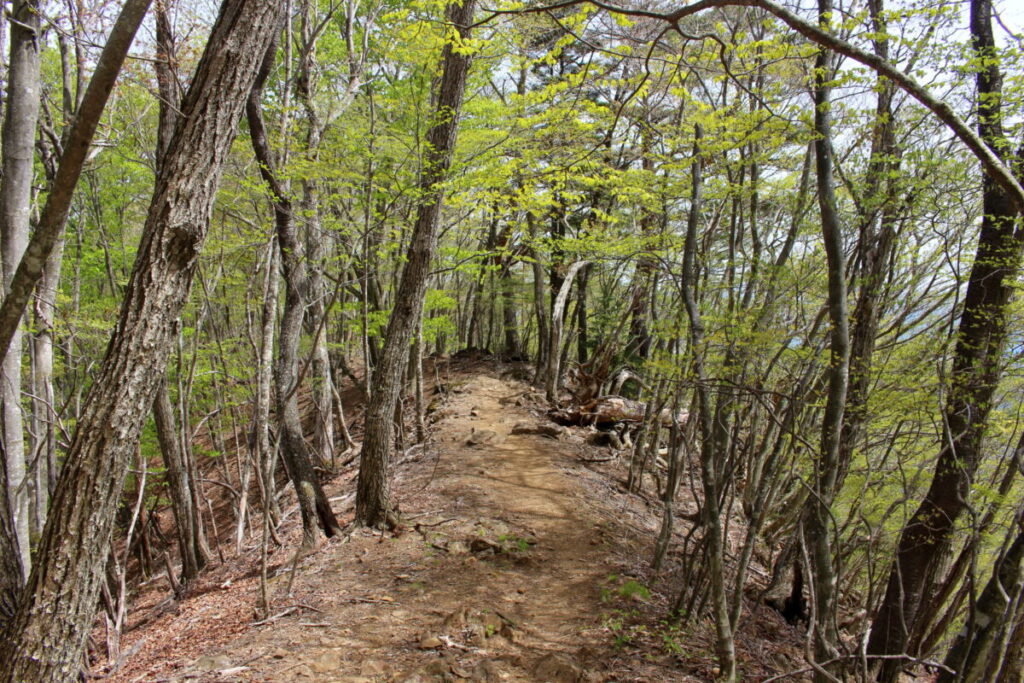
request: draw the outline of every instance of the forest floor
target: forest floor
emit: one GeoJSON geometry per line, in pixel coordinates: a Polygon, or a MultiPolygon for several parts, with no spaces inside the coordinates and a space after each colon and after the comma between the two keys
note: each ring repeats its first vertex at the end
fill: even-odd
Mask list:
{"type": "MultiPolygon", "coordinates": [[[[583,430],[562,430],[555,438],[527,432],[555,427],[544,419],[542,401],[528,385],[497,372],[498,367],[481,363],[445,368],[434,397],[432,435],[426,446],[406,450],[394,463],[393,495],[400,504],[404,526],[392,534],[359,529],[294,562],[301,531],[293,508],[281,531],[287,543],[270,557],[271,619],[259,621],[255,609],[259,592],[259,543],[211,568],[181,602],[170,599],[167,578],[151,580],[140,588],[114,666],[101,655],[93,673],[115,682],[170,681],[396,681],[709,681],[714,678],[713,629],[704,621],[681,627],[663,619],[676,586],[670,569],[655,577],[648,568],[661,514],[654,497],[626,494],[621,479],[623,460],[608,460],[609,451],[585,444],[583,430]]],[[[755,681],[801,668],[803,635],[751,599],[739,645],[745,680],[755,681]]],[[[351,521],[355,472],[352,466],[329,483],[328,493],[343,525],[351,521]]],[[[680,516],[697,510],[685,489],[681,493],[680,516]]],[[[93,640],[102,644],[105,631],[98,627],[93,640]]]]}

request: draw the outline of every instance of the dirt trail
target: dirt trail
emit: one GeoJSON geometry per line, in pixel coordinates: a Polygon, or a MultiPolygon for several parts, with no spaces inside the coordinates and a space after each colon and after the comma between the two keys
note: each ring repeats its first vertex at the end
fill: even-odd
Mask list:
{"type": "MultiPolygon", "coordinates": [[[[249,627],[221,645],[160,674],[164,680],[369,681],[581,681],[630,680],[610,673],[611,639],[602,624],[610,576],[616,569],[608,539],[622,538],[614,527],[616,512],[581,484],[572,440],[511,433],[518,422],[531,426],[546,422],[529,412],[528,386],[479,373],[452,383],[430,445],[423,451],[416,449],[396,466],[395,494],[411,527],[398,535],[358,531],[345,542],[331,543],[299,564],[291,598],[285,594],[291,568],[283,557],[273,582],[275,612],[288,612],[267,625],[249,627]]],[[[154,680],[144,676],[117,680],[154,680]]]]}

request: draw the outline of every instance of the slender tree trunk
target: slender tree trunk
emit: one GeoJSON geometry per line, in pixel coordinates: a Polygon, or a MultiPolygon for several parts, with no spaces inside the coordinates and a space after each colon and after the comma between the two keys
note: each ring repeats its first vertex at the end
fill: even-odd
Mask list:
{"type": "Polygon", "coordinates": [[[685,242],[682,281],[682,294],[690,325],[690,340],[696,384],[699,426],[701,433],[701,476],[703,485],[702,519],[705,526],[705,539],[712,590],[711,600],[716,632],[716,647],[720,673],[718,679],[724,683],[732,683],[737,680],[737,666],[733,630],[726,591],[724,544],[720,505],[719,474],[720,453],[713,435],[712,399],[708,387],[703,358],[705,351],[704,328],[695,290],[698,274],[696,262],[697,242],[697,229],[702,208],[702,191],[703,187],[701,149],[702,129],[698,124],[695,128],[695,138],[692,169],[692,190],[685,242]]]}
{"type": "MultiPolygon", "coordinates": [[[[845,265],[842,231],[834,193],[830,87],[834,66],[831,51],[821,47],[816,58],[814,95],[815,111],[817,191],[828,272],[828,309],[831,328],[827,395],[819,451],[815,464],[814,490],[808,500],[808,508],[804,517],[804,538],[807,543],[812,571],[811,583],[814,599],[814,656],[817,663],[814,678],[818,683],[829,683],[833,678],[824,662],[834,659],[837,653],[838,633],[836,624],[837,578],[832,546],[832,503],[839,471],[840,438],[846,401],[849,359],[849,338],[845,265]]],[[[833,11],[832,0],[818,0],[819,23],[827,30],[833,11]]]]}
{"type": "Polygon", "coordinates": [[[318,526],[328,538],[341,531],[315,471],[311,454],[303,433],[298,398],[300,375],[300,343],[305,311],[305,292],[309,286],[303,245],[298,235],[289,188],[282,184],[277,177],[262,117],[262,89],[273,65],[276,51],[273,46],[267,51],[246,106],[252,143],[260,168],[261,175],[270,189],[274,210],[276,232],[284,274],[285,298],[279,333],[279,354],[274,367],[281,458],[295,487],[303,523],[303,544],[308,547],[315,546],[318,526]]]}
{"type": "Polygon", "coordinates": [[[539,384],[543,375],[544,369],[547,368],[550,336],[550,322],[546,305],[547,295],[544,285],[544,270],[540,257],[540,253],[536,241],[538,237],[536,222],[532,214],[528,212],[527,217],[528,230],[531,240],[531,253],[532,280],[534,295],[534,304],[537,327],[537,353],[535,365],[535,382],[539,384]]]}
{"type": "Polygon", "coordinates": [[[560,382],[562,356],[561,351],[561,344],[564,319],[570,290],[577,274],[586,264],[585,260],[571,264],[562,280],[554,300],[551,316],[550,338],[548,344],[547,364],[545,372],[545,388],[547,400],[553,404],[557,402],[560,382]]]}
{"type": "Polygon", "coordinates": [[[499,284],[502,306],[502,322],[504,337],[504,349],[503,354],[507,359],[516,360],[522,360],[523,352],[522,343],[519,332],[518,311],[514,290],[515,282],[512,273],[512,256],[505,256],[502,263],[499,278],[499,284]]]}
{"type": "Polygon", "coordinates": [[[186,585],[196,577],[210,559],[201,517],[201,511],[195,503],[196,497],[191,489],[195,484],[191,476],[191,469],[186,462],[187,454],[182,450],[173,408],[165,380],[158,389],[153,405],[153,411],[158,439],[164,462],[179,545],[179,552],[182,564],[182,580],[186,585]]]}
{"type": "Polygon", "coordinates": [[[257,375],[256,403],[253,418],[253,426],[257,467],[260,478],[260,488],[264,515],[273,520],[273,525],[268,526],[268,531],[272,530],[280,516],[275,494],[275,452],[270,441],[270,413],[272,398],[274,339],[277,316],[279,292],[279,259],[276,238],[272,237],[268,245],[267,262],[263,293],[263,302],[261,314],[260,341],[257,375]]]}
{"type": "MultiPolygon", "coordinates": [[[[305,322],[314,334],[313,340],[312,363],[310,370],[315,408],[313,448],[323,462],[335,463],[335,429],[333,405],[334,388],[327,339],[327,292],[324,275],[324,266],[329,253],[330,234],[323,231],[319,203],[320,184],[311,177],[303,177],[302,182],[302,213],[305,217],[303,234],[309,265],[307,297],[310,314],[305,322]]],[[[295,89],[305,112],[306,133],[305,158],[313,166],[318,162],[322,137],[322,125],[313,100],[314,66],[317,36],[314,31],[310,0],[304,0],[302,7],[300,60],[295,89]]],[[[359,67],[350,76],[350,87],[354,86],[352,79],[358,79],[359,67]]],[[[348,24],[347,30],[351,36],[352,27],[348,24]]]]}
{"type": "MultiPolygon", "coordinates": [[[[0,240],[4,296],[9,294],[15,270],[23,255],[29,238],[30,207],[34,172],[34,146],[40,103],[40,5],[38,0],[15,0],[12,7],[8,96],[3,123],[2,176],[0,183],[0,240]]],[[[22,566],[22,576],[27,576],[31,565],[29,532],[31,511],[26,460],[21,399],[22,331],[17,323],[0,370],[0,413],[4,454],[6,461],[8,509],[3,512],[10,515],[15,533],[16,551],[22,566]]]]}
{"type": "Polygon", "coordinates": [[[36,507],[35,521],[36,533],[40,533],[44,525],[50,497],[56,483],[57,469],[57,420],[56,395],[53,382],[54,372],[54,328],[57,294],[63,260],[64,242],[62,237],[55,246],[49,257],[35,298],[34,309],[34,331],[32,343],[32,376],[33,390],[32,409],[33,431],[36,438],[33,456],[36,461],[35,485],[36,507]]]}
{"type": "Polygon", "coordinates": [[[78,678],[82,650],[92,622],[112,532],[117,503],[145,418],[167,360],[175,329],[175,321],[186,300],[208,225],[220,175],[260,61],[280,20],[283,5],[269,0],[225,0],[181,110],[183,114],[159,177],[115,330],[82,412],[60,476],[34,568],[18,603],[18,609],[0,641],[0,660],[6,663],[0,681],[68,682],[78,678]]]}
{"type": "MultiPolygon", "coordinates": [[[[175,524],[182,567],[182,581],[186,586],[195,579],[208,562],[210,556],[202,521],[202,512],[198,504],[199,497],[193,489],[198,484],[193,478],[194,467],[191,450],[183,448],[183,438],[179,433],[166,379],[159,386],[153,405],[153,412],[157,435],[165,467],[175,524]]],[[[154,65],[157,78],[159,97],[156,161],[157,174],[162,170],[178,120],[178,110],[181,99],[176,77],[174,39],[166,0],[157,2],[156,19],[157,59],[154,65]]]]}
{"type": "MultiPolygon", "coordinates": [[[[402,386],[402,378],[410,341],[421,313],[431,261],[435,250],[444,192],[443,187],[453,156],[460,113],[471,57],[463,51],[455,51],[450,41],[444,47],[442,76],[438,86],[436,119],[427,136],[427,150],[419,185],[422,194],[402,276],[388,325],[384,344],[365,418],[365,433],[358,479],[356,502],[356,519],[358,523],[373,527],[389,526],[393,521],[388,472],[393,436],[393,417],[402,386]]],[[[461,40],[468,40],[476,1],[465,0],[461,5],[449,5],[446,18],[457,28],[461,40]]]]}
{"type": "MultiPolygon", "coordinates": [[[[644,251],[639,258],[635,269],[633,292],[630,303],[630,338],[625,350],[626,356],[635,358],[642,362],[648,358],[652,341],[652,337],[649,329],[650,307],[653,292],[654,276],[657,269],[657,263],[651,255],[655,248],[657,215],[645,206],[641,210],[640,228],[644,251]]],[[[653,128],[650,122],[648,112],[647,119],[641,127],[641,166],[648,180],[653,180],[655,172],[652,145],[653,128]]]]}
{"type": "MultiPolygon", "coordinates": [[[[840,441],[839,472],[836,487],[841,488],[858,440],[862,438],[867,418],[867,404],[871,382],[874,350],[883,308],[882,296],[886,270],[896,242],[895,215],[896,184],[894,179],[900,164],[895,135],[895,123],[892,103],[895,87],[890,80],[879,77],[876,84],[877,100],[871,151],[867,173],[868,190],[864,193],[868,204],[862,217],[861,235],[858,246],[860,265],[858,276],[859,290],[851,321],[849,388],[842,435],[840,441]]],[[[875,52],[883,59],[889,59],[888,42],[883,0],[870,0],[869,7],[875,33],[875,52]]]]}

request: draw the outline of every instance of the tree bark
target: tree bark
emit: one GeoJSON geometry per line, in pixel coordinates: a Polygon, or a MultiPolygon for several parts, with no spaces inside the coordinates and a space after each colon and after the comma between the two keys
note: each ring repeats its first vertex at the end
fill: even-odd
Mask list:
{"type": "Polygon", "coordinates": [[[560,384],[561,366],[561,342],[565,311],[567,306],[569,293],[577,273],[586,265],[586,261],[579,261],[571,265],[561,281],[557,294],[554,299],[551,315],[550,338],[548,344],[547,364],[545,372],[545,386],[547,400],[553,404],[557,402],[560,384]]]}
{"type": "Polygon", "coordinates": [[[225,0],[183,105],[181,117],[157,183],[116,327],[83,409],[62,470],[33,570],[19,601],[18,611],[0,640],[0,660],[6,663],[0,681],[71,682],[78,677],[82,652],[95,609],[112,532],[117,502],[146,416],[168,357],[177,317],[186,300],[206,233],[220,176],[259,63],[283,12],[283,4],[269,0],[225,0]]]}
{"type": "MultiPolygon", "coordinates": [[[[449,40],[443,51],[443,71],[437,90],[435,120],[427,135],[426,152],[419,187],[422,194],[402,276],[395,298],[365,418],[365,433],[358,478],[356,502],[356,522],[371,527],[384,527],[393,523],[394,512],[390,496],[388,470],[393,438],[393,418],[400,391],[410,342],[422,310],[431,261],[435,250],[444,194],[443,183],[447,177],[454,151],[461,108],[471,56],[463,50],[456,51],[449,40]]],[[[462,4],[450,4],[445,15],[457,30],[460,41],[469,40],[476,0],[465,0],[462,4]]]]}
{"type": "MultiPolygon", "coordinates": [[[[201,509],[196,503],[198,497],[192,488],[197,485],[191,476],[195,466],[191,461],[191,451],[183,448],[166,380],[160,383],[153,405],[153,413],[159,445],[166,470],[167,481],[182,567],[182,581],[186,586],[195,579],[208,562],[210,556],[202,521],[201,509]]],[[[161,171],[179,118],[180,95],[174,67],[175,52],[172,28],[168,14],[168,0],[160,0],[156,8],[156,24],[157,58],[154,65],[157,78],[159,98],[155,167],[158,175],[161,171]]]]}

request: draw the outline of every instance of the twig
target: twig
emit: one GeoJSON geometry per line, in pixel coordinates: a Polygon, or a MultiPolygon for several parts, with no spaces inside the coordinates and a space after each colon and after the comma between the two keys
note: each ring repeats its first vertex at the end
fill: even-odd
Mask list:
{"type": "Polygon", "coordinates": [[[353,597],[343,598],[342,602],[357,603],[388,604],[395,604],[395,602],[391,600],[386,600],[374,598],[353,597]]]}
{"type": "Polygon", "coordinates": [[[324,611],[304,603],[299,603],[289,607],[282,611],[266,619],[251,623],[250,626],[255,626],[266,625],[302,609],[308,610],[322,614],[324,611]]]}
{"type": "Polygon", "coordinates": [[[301,607],[294,605],[274,615],[263,620],[250,623],[251,626],[259,626],[268,624],[295,612],[301,607]]]}
{"type": "MultiPolygon", "coordinates": [[[[868,655],[868,659],[897,659],[904,660],[924,666],[943,670],[949,673],[955,674],[956,672],[952,669],[939,662],[916,658],[906,654],[898,654],[894,655],[868,655]]],[[[770,683],[790,677],[812,672],[818,669],[813,666],[809,666],[800,669],[787,672],[766,679],[760,683],[770,683]]],[[[844,655],[819,664],[818,667],[824,667],[837,662],[847,659],[851,659],[859,655],[844,655]]]]}
{"type": "Polygon", "coordinates": [[[430,527],[434,527],[453,522],[459,521],[459,518],[451,518],[432,523],[416,523],[414,526],[415,529],[430,527]]]}

